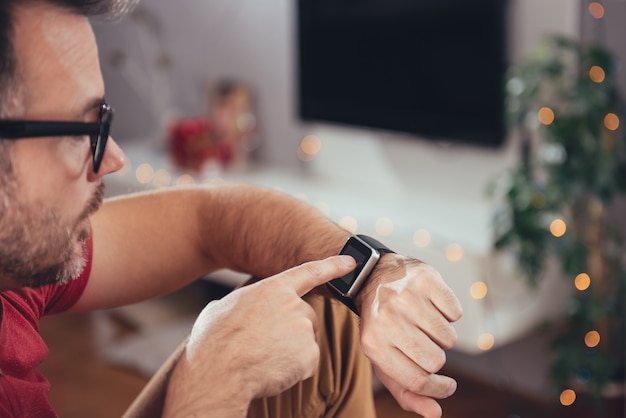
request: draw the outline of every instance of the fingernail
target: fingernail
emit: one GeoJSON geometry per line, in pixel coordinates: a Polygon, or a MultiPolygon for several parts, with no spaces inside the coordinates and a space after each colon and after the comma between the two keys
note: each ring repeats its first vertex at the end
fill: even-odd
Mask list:
{"type": "Polygon", "coordinates": [[[451,386],[447,395],[446,398],[451,396],[456,392],[457,388],[457,382],[453,380],[453,381],[450,386],[451,386]]]}

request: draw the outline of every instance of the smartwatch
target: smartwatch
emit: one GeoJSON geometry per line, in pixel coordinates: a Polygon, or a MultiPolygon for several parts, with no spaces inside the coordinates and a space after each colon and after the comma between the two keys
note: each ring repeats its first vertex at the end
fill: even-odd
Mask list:
{"type": "Polygon", "coordinates": [[[382,253],[392,253],[394,252],[375,239],[365,235],[356,235],[349,238],[339,254],[342,255],[349,255],[355,259],[356,263],[355,269],[351,272],[341,277],[331,280],[326,284],[331,293],[357,314],[359,314],[352,299],[356,296],[363,285],[378,262],[382,253]]]}

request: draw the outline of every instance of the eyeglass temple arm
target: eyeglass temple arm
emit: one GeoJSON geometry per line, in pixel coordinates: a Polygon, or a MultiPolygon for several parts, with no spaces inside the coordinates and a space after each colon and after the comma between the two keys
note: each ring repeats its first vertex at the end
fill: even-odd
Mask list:
{"type": "Polygon", "coordinates": [[[33,137],[58,136],[62,135],[65,136],[98,134],[100,130],[100,124],[96,123],[39,121],[35,122],[15,121],[0,121],[0,137],[6,139],[15,139],[33,137]]]}

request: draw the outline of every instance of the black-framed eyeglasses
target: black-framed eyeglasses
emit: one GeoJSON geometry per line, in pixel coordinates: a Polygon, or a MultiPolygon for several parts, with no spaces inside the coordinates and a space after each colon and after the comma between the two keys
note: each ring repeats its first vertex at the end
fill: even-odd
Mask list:
{"type": "Polygon", "coordinates": [[[88,135],[90,139],[90,143],[93,157],[93,169],[94,173],[98,172],[104,155],[105,149],[108,139],[114,111],[107,103],[103,103],[100,108],[98,121],[93,123],[81,122],[47,121],[13,120],[0,120],[0,138],[10,140],[38,137],[83,136],[88,135]]]}

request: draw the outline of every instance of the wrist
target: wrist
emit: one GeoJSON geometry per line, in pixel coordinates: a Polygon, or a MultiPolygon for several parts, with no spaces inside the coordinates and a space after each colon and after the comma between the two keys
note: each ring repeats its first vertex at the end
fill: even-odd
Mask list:
{"type": "Polygon", "coordinates": [[[363,312],[364,307],[369,306],[374,298],[377,288],[391,275],[396,276],[396,272],[401,264],[397,260],[400,256],[394,253],[383,253],[380,258],[379,261],[371,273],[367,281],[361,289],[354,299],[354,303],[359,312],[363,312]]]}
{"type": "Polygon", "coordinates": [[[349,237],[339,254],[348,255],[354,258],[356,262],[356,268],[352,271],[341,277],[329,281],[326,287],[334,297],[345,305],[356,314],[360,316],[360,309],[357,305],[357,299],[359,295],[369,280],[370,276],[383,256],[394,252],[379,241],[366,235],[359,234],[349,237]]]}

